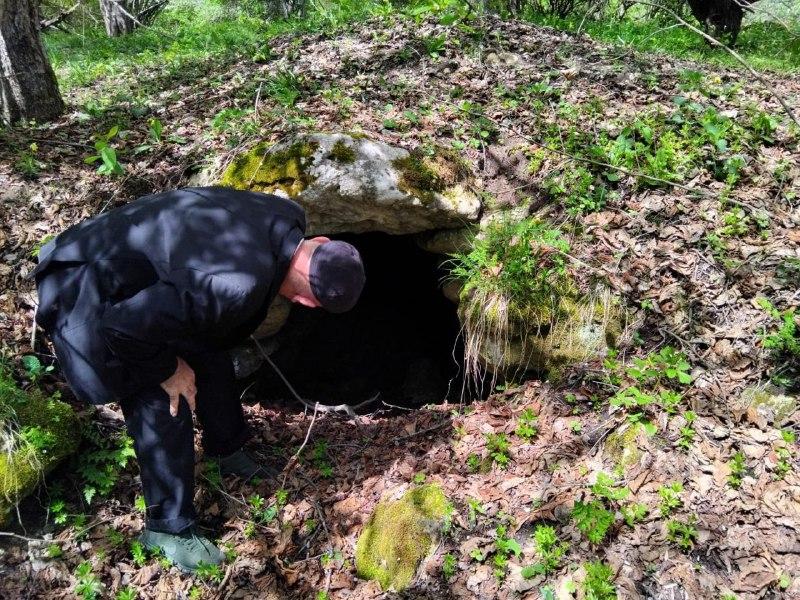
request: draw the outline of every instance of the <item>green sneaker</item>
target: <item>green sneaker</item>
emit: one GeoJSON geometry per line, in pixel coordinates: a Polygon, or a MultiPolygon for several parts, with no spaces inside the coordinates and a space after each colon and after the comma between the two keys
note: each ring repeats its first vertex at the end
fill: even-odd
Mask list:
{"type": "Polygon", "coordinates": [[[139,537],[139,540],[146,549],[160,549],[166,558],[171,561],[181,570],[187,572],[194,572],[200,563],[220,565],[224,558],[223,552],[207,538],[197,535],[195,528],[191,527],[178,534],[173,534],[153,531],[145,529],[139,537]]]}
{"type": "Polygon", "coordinates": [[[259,463],[247,452],[243,450],[239,450],[227,456],[217,459],[221,475],[234,475],[246,481],[255,477],[264,478],[275,478],[277,474],[275,471],[259,463]]]}

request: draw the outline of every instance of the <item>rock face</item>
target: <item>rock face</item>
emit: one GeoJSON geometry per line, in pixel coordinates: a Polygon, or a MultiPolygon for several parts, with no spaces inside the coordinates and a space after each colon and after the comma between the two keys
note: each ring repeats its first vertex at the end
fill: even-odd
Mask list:
{"type": "Polygon", "coordinates": [[[745,409],[749,421],[763,427],[770,425],[777,427],[783,426],[798,407],[797,397],[787,395],[783,389],[771,385],[746,388],[742,393],[740,405],[745,409]]]}
{"type": "Polygon", "coordinates": [[[384,590],[402,591],[411,583],[420,563],[431,550],[433,534],[450,511],[450,506],[442,490],[436,485],[426,485],[409,490],[398,500],[383,500],[376,507],[357,543],[355,558],[356,569],[360,577],[377,581],[384,590]]]}
{"type": "MultiPolygon", "coordinates": [[[[492,371],[513,377],[525,371],[533,370],[547,373],[550,379],[557,379],[562,369],[603,353],[613,344],[621,332],[620,309],[608,295],[602,295],[598,298],[589,298],[574,302],[563,302],[564,309],[554,321],[530,322],[519,324],[507,335],[496,336],[489,329],[475,339],[479,345],[478,352],[483,366],[492,371]]],[[[462,322],[468,318],[462,310],[462,322]]]]}
{"type": "Polygon", "coordinates": [[[16,503],[32,491],[48,472],[59,462],[76,450],[81,437],[75,433],[78,429],[78,419],[69,405],[54,398],[47,398],[38,393],[27,393],[20,390],[10,381],[0,378],[0,443],[2,447],[0,454],[0,524],[5,523],[16,503]]]}
{"type": "Polygon", "coordinates": [[[222,176],[220,185],[236,188],[268,192],[293,198],[307,211],[309,234],[358,233],[372,231],[400,234],[461,227],[478,219],[481,207],[478,197],[469,190],[470,176],[468,169],[455,152],[444,148],[437,148],[429,155],[419,151],[412,152],[368,139],[342,134],[311,134],[274,146],[262,144],[235,159],[222,176]]]}

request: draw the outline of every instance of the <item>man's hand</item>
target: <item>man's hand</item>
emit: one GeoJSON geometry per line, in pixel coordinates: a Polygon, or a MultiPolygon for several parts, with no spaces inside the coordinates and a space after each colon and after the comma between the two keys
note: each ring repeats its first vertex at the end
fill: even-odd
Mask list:
{"type": "Polygon", "coordinates": [[[170,405],[170,413],[173,417],[177,416],[179,404],[180,396],[186,398],[191,411],[194,412],[196,404],[196,397],[195,374],[191,367],[181,358],[177,357],[178,366],[174,374],[169,378],[160,384],[164,391],[169,395],[170,405]]]}

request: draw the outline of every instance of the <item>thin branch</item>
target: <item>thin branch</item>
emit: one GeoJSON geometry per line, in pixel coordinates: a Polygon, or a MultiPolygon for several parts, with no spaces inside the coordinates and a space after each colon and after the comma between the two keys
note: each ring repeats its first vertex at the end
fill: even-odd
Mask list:
{"type": "Polygon", "coordinates": [[[324,413],[339,412],[344,413],[354,419],[358,416],[356,411],[361,409],[376,402],[380,395],[380,391],[365,401],[355,405],[344,404],[334,405],[327,405],[316,402],[312,403],[302,398],[268,354],[255,336],[251,336],[260,353],[282,380],[295,398],[307,408],[320,411],[324,413]]]}
{"type": "Polygon", "coordinates": [[[63,10],[60,14],[53,18],[45,21],[41,21],[40,26],[40,31],[44,32],[49,29],[57,27],[79,7],[81,3],[79,2],[67,10],[63,10]]]}
{"type": "Polygon", "coordinates": [[[290,473],[308,442],[317,417],[319,407],[319,403],[315,403],[311,422],[308,428],[303,442],[296,452],[293,455],[288,462],[284,472],[284,476],[282,481],[281,488],[285,489],[286,481],[290,473]]]}

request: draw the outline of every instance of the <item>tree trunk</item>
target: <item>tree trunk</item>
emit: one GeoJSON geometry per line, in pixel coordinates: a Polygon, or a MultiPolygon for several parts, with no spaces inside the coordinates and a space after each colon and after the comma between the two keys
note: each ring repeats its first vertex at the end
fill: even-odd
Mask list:
{"type": "Polygon", "coordinates": [[[127,0],[100,0],[100,6],[107,34],[112,37],[116,37],[130,33],[136,28],[137,24],[132,11],[134,9],[127,0]]]}
{"type": "Polygon", "coordinates": [[[0,0],[0,123],[10,125],[21,119],[51,120],[63,112],[64,104],[61,98],[56,78],[42,45],[39,33],[39,23],[38,0],[0,0]]]}

